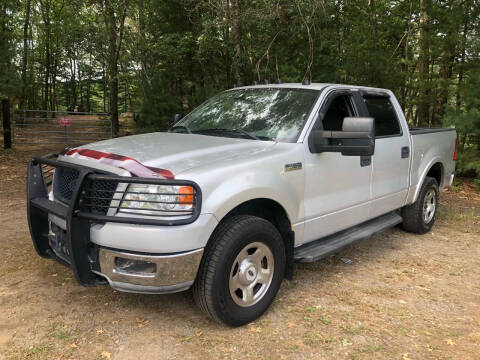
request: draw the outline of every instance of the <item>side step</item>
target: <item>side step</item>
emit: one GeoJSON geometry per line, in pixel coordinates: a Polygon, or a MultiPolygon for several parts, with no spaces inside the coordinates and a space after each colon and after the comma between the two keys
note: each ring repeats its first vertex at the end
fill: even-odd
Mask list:
{"type": "Polygon", "coordinates": [[[340,250],[346,246],[371,236],[376,233],[396,225],[402,222],[402,217],[395,212],[391,212],[353,227],[301,246],[295,249],[294,256],[295,261],[306,262],[314,262],[340,250]]]}

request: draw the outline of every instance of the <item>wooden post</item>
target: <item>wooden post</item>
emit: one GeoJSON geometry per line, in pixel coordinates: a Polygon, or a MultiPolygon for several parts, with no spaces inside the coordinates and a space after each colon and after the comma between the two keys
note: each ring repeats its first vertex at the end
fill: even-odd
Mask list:
{"type": "Polygon", "coordinates": [[[9,99],[2,99],[1,104],[2,102],[2,121],[3,127],[4,145],[4,149],[8,149],[12,147],[11,131],[10,118],[10,104],[9,99]]]}

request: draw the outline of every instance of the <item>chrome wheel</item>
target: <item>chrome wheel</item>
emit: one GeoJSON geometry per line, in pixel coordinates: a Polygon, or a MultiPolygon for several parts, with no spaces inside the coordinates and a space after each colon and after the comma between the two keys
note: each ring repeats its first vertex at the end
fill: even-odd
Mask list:
{"type": "Polygon", "coordinates": [[[435,214],[436,208],[436,203],[437,201],[435,189],[430,188],[427,193],[424,200],[423,207],[423,220],[425,224],[428,224],[433,218],[435,214]]]}
{"type": "Polygon", "coordinates": [[[270,249],[266,244],[259,242],[254,242],[246,246],[240,251],[232,265],[229,280],[229,286],[230,294],[235,303],[240,306],[245,307],[251,306],[261,300],[268,290],[273,279],[274,267],[274,258],[270,249]]]}

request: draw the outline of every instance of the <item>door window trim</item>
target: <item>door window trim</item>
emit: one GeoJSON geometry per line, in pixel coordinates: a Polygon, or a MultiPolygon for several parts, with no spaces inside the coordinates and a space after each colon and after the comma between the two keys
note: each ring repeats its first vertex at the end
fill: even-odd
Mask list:
{"type": "Polygon", "coordinates": [[[369,112],[364,98],[366,96],[378,97],[382,97],[387,98],[391,105],[394,110],[396,120],[400,131],[399,134],[398,134],[375,136],[375,139],[379,139],[399,137],[403,137],[403,129],[402,124],[401,124],[395,107],[392,101],[391,102],[391,97],[388,93],[381,91],[372,91],[360,90],[360,96],[363,103],[365,113],[366,111],[366,116],[372,117],[369,112]]]}
{"type": "MultiPolygon", "coordinates": [[[[352,89],[334,89],[327,93],[324,99],[320,105],[314,116],[312,123],[304,139],[304,141],[306,140],[307,147],[310,153],[313,154],[310,148],[309,144],[311,139],[310,139],[317,123],[317,121],[323,122],[324,117],[326,113],[325,109],[329,107],[333,101],[337,96],[345,95],[349,96],[350,104],[354,113],[354,117],[360,117],[362,112],[361,108],[358,106],[355,94],[358,93],[358,90],[352,89]]],[[[323,128],[323,123],[322,124],[322,130],[323,128]]]]}

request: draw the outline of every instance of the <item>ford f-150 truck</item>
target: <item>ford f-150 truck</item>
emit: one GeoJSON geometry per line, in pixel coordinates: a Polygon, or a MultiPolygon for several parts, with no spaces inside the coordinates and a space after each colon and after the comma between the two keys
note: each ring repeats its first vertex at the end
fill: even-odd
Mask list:
{"type": "Polygon", "coordinates": [[[239,87],[218,94],[175,123],[168,133],[153,133],[117,138],[66,150],[59,154],[32,159],[28,166],[28,219],[32,239],[39,256],[53,259],[71,268],[78,282],[85,286],[107,284],[120,291],[157,294],[176,292],[192,288],[195,300],[203,311],[218,321],[233,326],[245,324],[259,317],[272,302],[284,278],[292,276],[294,261],[316,261],[376,232],[400,224],[405,230],[419,234],[428,233],[435,221],[440,190],[451,185],[454,176],[456,152],[456,133],[454,129],[410,129],[395,96],[388,90],[355,86],[324,84],[276,84],[239,87]]]}

